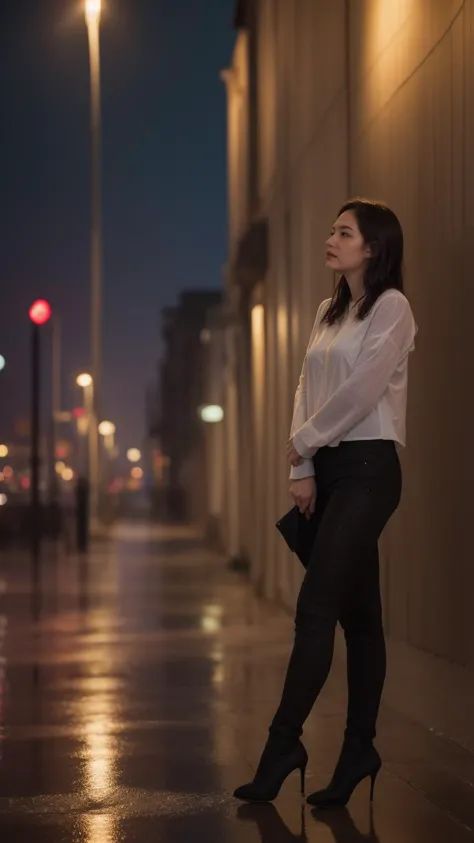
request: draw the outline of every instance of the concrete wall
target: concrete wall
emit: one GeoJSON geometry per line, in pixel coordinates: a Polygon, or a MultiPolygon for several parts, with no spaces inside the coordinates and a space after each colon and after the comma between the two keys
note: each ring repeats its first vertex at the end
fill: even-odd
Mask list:
{"type": "Polygon", "coordinates": [[[471,316],[474,300],[472,279],[474,206],[474,167],[472,162],[474,107],[474,3],[457,0],[407,0],[392,4],[378,0],[364,0],[350,19],[351,112],[350,151],[351,192],[382,196],[402,218],[406,236],[407,289],[420,327],[417,352],[412,359],[408,432],[409,447],[404,455],[405,491],[401,510],[388,532],[384,559],[386,616],[391,634],[421,648],[474,667],[474,629],[470,596],[474,589],[471,537],[468,530],[473,464],[470,415],[471,398],[465,386],[473,382],[473,358],[469,345],[471,316]]]}
{"type": "MultiPolygon", "coordinates": [[[[474,138],[474,0],[331,0],[256,0],[253,37],[238,59],[248,61],[250,43],[255,44],[256,156],[254,185],[230,180],[230,207],[249,208],[248,194],[256,196],[252,213],[269,219],[269,267],[259,289],[241,299],[260,308],[249,317],[252,355],[248,368],[241,367],[236,389],[240,396],[249,388],[253,404],[240,419],[241,428],[246,419],[246,454],[239,452],[238,464],[248,465],[234,480],[244,487],[240,496],[251,502],[235,526],[240,542],[250,553],[254,583],[269,597],[293,605],[301,574],[275,531],[274,522],[290,505],[285,454],[295,387],[317,304],[332,291],[333,279],[324,269],[324,240],[341,203],[350,195],[363,194],[386,200],[400,216],[406,233],[407,290],[421,331],[411,365],[407,450],[402,454],[405,482],[403,504],[382,539],[383,586],[387,629],[395,639],[474,668],[474,624],[470,598],[474,590],[473,554],[468,526],[472,495],[471,401],[474,361],[469,345],[474,298],[473,278],[474,167],[470,162],[474,138]]],[[[230,277],[234,297],[239,279],[232,276],[232,256],[245,225],[245,214],[231,230],[230,277]]],[[[234,129],[234,145],[229,144],[230,171],[249,154],[237,151],[239,133],[234,129]]],[[[239,129],[248,138],[248,122],[239,129]]]]}

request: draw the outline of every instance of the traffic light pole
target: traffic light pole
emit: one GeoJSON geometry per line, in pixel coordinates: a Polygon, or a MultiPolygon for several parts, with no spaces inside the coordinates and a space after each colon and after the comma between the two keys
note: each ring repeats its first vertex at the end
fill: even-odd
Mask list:
{"type": "Polygon", "coordinates": [[[34,585],[36,589],[38,584],[39,576],[40,530],[40,496],[39,492],[40,466],[40,337],[39,333],[40,329],[38,324],[32,323],[31,364],[31,383],[32,387],[31,396],[31,496],[30,527],[31,547],[34,585]]]}
{"type": "Polygon", "coordinates": [[[37,299],[29,309],[29,316],[32,324],[31,329],[31,446],[30,465],[31,475],[30,524],[30,536],[34,590],[33,596],[36,600],[39,582],[39,563],[42,529],[40,507],[40,402],[41,398],[40,365],[40,334],[41,326],[47,323],[51,316],[51,308],[48,302],[43,299],[37,299]]]}

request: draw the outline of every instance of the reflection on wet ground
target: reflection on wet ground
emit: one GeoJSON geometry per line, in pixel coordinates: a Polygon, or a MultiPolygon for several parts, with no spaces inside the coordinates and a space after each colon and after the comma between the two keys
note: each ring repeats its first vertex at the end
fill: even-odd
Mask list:
{"type": "MultiPolygon", "coordinates": [[[[382,713],[379,745],[386,763],[379,779],[373,813],[369,808],[367,782],[356,791],[346,811],[317,812],[302,803],[296,775],[289,778],[274,805],[241,805],[230,797],[235,785],[251,778],[280,689],[292,633],[292,620],[280,609],[258,600],[243,577],[227,570],[223,560],[207,550],[194,530],[123,525],[112,541],[98,546],[87,563],[47,552],[43,562],[41,603],[31,602],[28,560],[20,555],[2,558],[0,572],[6,586],[0,590],[0,835],[8,843],[31,840],[37,843],[108,843],[157,841],[223,843],[284,843],[301,842],[457,843],[474,839],[473,755],[384,709],[382,713]]],[[[309,791],[326,784],[338,753],[344,718],[345,692],[343,664],[336,664],[306,732],[305,741],[310,754],[309,791]]]]}

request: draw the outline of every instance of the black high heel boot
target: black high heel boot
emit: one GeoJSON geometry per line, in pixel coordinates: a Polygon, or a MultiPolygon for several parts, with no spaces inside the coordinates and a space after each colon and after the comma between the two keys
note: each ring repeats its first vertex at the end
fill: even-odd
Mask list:
{"type": "Polygon", "coordinates": [[[346,739],[332,779],[328,787],[312,794],[307,799],[307,803],[318,808],[344,807],[348,802],[354,790],[365,778],[370,777],[371,781],[370,801],[373,801],[375,782],[382,765],[380,757],[372,743],[365,743],[352,739],[346,739]]]}
{"type": "Polygon", "coordinates": [[[258,802],[267,802],[272,801],[277,797],[283,783],[290,773],[299,769],[301,776],[301,792],[304,796],[304,780],[308,758],[307,753],[300,740],[290,746],[283,746],[270,738],[267,743],[258,766],[256,774],[252,782],[241,786],[234,791],[234,797],[245,801],[258,802]]]}

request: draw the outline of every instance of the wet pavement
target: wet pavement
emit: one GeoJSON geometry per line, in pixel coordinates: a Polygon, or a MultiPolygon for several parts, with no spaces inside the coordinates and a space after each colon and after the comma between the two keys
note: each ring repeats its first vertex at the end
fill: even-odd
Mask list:
{"type": "MultiPolygon", "coordinates": [[[[242,575],[229,572],[223,560],[208,550],[192,530],[124,525],[117,528],[112,542],[98,545],[87,565],[74,558],[47,553],[43,564],[41,605],[31,599],[27,559],[19,555],[0,558],[0,719],[0,839],[12,843],[121,843],[293,843],[299,842],[460,843],[474,840],[474,755],[383,706],[378,743],[385,765],[378,779],[373,812],[369,809],[368,782],[361,784],[345,811],[314,812],[300,799],[297,773],[288,779],[274,805],[248,806],[232,800],[232,788],[252,777],[279,694],[292,634],[292,620],[281,609],[258,600],[242,575]]],[[[344,721],[345,687],[343,662],[338,658],[304,735],[310,757],[307,792],[326,784],[338,754],[344,721]]]]}

